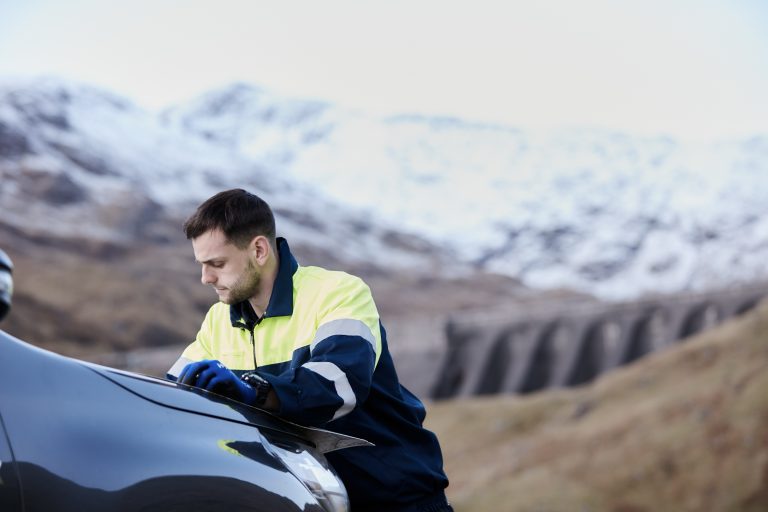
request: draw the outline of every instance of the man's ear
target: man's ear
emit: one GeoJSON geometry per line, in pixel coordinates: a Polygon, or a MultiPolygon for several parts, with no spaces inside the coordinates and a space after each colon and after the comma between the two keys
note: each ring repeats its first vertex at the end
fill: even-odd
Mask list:
{"type": "Polygon", "coordinates": [[[272,249],[268,240],[265,236],[260,235],[253,238],[250,244],[250,248],[255,259],[258,264],[263,266],[269,258],[272,249]]]}

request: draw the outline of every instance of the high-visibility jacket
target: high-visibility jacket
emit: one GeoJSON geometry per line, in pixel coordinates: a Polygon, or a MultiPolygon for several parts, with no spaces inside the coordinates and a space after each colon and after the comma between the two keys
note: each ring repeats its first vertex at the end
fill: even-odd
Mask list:
{"type": "Polygon", "coordinates": [[[354,510],[425,510],[444,502],[444,489],[449,483],[442,468],[442,456],[436,436],[421,426],[426,412],[421,402],[399,382],[376,307],[368,287],[362,280],[343,272],[330,271],[317,267],[299,267],[284,238],[278,240],[279,266],[270,301],[263,316],[259,319],[247,301],[232,305],[217,303],[211,307],[194,342],[188,346],[168,374],[175,378],[188,362],[215,358],[239,375],[255,369],[271,384],[280,401],[278,415],[300,424],[315,426],[368,440],[376,446],[349,448],[329,453],[327,457],[345,483],[354,510]]]}

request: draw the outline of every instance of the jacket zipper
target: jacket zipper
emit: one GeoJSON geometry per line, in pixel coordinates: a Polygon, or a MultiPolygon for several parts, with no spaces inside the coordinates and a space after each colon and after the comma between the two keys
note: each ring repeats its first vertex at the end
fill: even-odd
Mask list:
{"type": "Polygon", "coordinates": [[[250,329],[250,338],[252,346],[253,354],[254,369],[258,368],[256,356],[255,339],[254,333],[255,325],[254,328],[250,329]]]}
{"type": "Polygon", "coordinates": [[[258,368],[256,353],[255,340],[255,336],[254,332],[256,327],[260,324],[264,316],[262,316],[257,318],[253,325],[249,329],[250,334],[250,338],[252,346],[253,354],[254,369],[258,368]]]}

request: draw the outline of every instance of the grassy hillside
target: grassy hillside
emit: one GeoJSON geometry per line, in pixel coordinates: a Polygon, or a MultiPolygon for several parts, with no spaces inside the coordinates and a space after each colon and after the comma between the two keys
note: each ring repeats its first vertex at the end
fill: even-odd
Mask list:
{"type": "MultiPolygon", "coordinates": [[[[168,228],[175,236],[166,243],[145,240],[134,244],[97,242],[89,239],[53,238],[18,231],[3,225],[0,218],[0,246],[13,259],[15,289],[12,311],[1,327],[9,333],[50,350],[87,359],[106,353],[174,347],[180,350],[194,338],[205,313],[217,298],[212,289],[200,283],[200,270],[189,243],[180,232],[181,219],[168,228]]],[[[442,348],[443,324],[447,312],[483,307],[489,304],[568,298],[568,293],[532,293],[511,278],[484,274],[452,278],[426,274],[413,274],[367,265],[357,267],[345,264],[336,257],[300,243],[294,243],[292,249],[302,264],[322,265],[332,269],[342,269],[363,277],[370,285],[385,323],[390,331],[393,349],[422,351],[442,348]]],[[[164,371],[173,360],[160,364],[164,371]]],[[[128,368],[145,372],[150,368],[128,368]]]]}
{"type": "Polygon", "coordinates": [[[585,388],[552,391],[524,397],[507,396],[431,403],[426,425],[440,437],[451,485],[447,491],[458,512],[508,511],[577,512],[725,511],[768,512],[768,302],[756,309],[713,330],[606,376],[585,388]]]}

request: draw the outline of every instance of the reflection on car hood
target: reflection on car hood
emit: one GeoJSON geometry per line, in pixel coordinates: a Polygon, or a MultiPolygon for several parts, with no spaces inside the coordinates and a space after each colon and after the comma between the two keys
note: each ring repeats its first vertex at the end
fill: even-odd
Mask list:
{"type": "Polygon", "coordinates": [[[315,445],[316,449],[322,453],[350,447],[372,445],[368,441],[322,429],[307,427],[288,422],[270,413],[201,389],[170,381],[83,362],[83,364],[109,380],[129,391],[145,399],[166,407],[251,425],[298,437],[315,445]]]}

